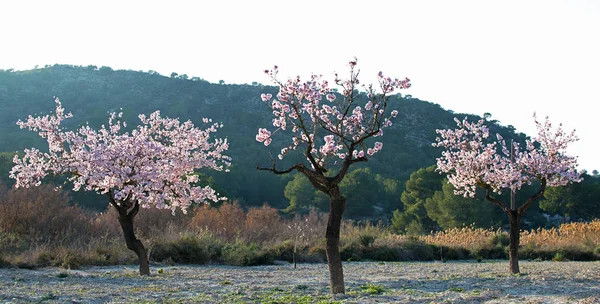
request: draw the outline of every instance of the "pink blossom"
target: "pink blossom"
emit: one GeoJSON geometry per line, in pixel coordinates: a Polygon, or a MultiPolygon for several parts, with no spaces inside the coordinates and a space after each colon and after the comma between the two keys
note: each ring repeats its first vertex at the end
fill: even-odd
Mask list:
{"type": "MultiPolygon", "coordinates": [[[[256,136],[256,140],[260,142],[263,142],[271,136],[271,132],[266,129],[262,128],[259,128],[258,133],[256,136]]],[[[269,144],[264,144],[267,145],[269,144]]]]}
{"type": "MultiPolygon", "coordinates": [[[[299,76],[284,81],[277,79],[277,69],[272,70],[267,74],[279,88],[277,99],[267,104],[272,108],[274,116],[272,120],[274,129],[273,134],[283,134],[288,129],[295,133],[286,149],[291,150],[303,146],[306,152],[312,154],[310,163],[311,167],[335,163],[335,161],[329,162],[330,158],[344,158],[353,142],[361,142],[370,137],[383,135],[383,129],[392,125],[391,119],[397,116],[398,111],[392,111],[390,115],[385,116],[389,94],[407,86],[408,80],[404,82],[385,77],[380,74],[380,93],[371,86],[367,86],[367,95],[354,94],[358,89],[359,82],[356,58],[350,64],[350,74],[348,79],[343,79],[336,75],[335,84],[339,86],[342,98],[337,98],[329,82],[323,80],[321,75],[313,74],[304,82],[299,76]],[[324,140],[315,142],[315,136],[324,140]],[[326,98],[327,104],[322,103],[326,98]]],[[[363,158],[367,155],[371,156],[382,149],[383,145],[379,141],[375,147],[359,151],[353,149],[352,158],[363,158]]],[[[271,133],[261,128],[256,136],[257,141],[270,145],[271,133]]],[[[277,157],[281,160],[287,153],[281,152],[277,157]]],[[[268,100],[268,94],[260,97],[268,100]]]]}
{"type": "Polygon", "coordinates": [[[223,199],[209,187],[202,188],[194,185],[197,180],[195,170],[203,168],[227,171],[230,164],[230,158],[221,154],[228,149],[229,144],[226,139],[211,138],[211,134],[217,131],[221,124],[214,123],[205,129],[196,128],[190,121],[181,122],[177,119],[163,118],[158,111],[149,116],[139,115],[142,124],[129,133],[121,133],[122,122],[114,120],[122,114],[110,114],[108,126],[95,130],[86,125],[74,131],[65,131],[60,128],[62,120],[72,116],[65,113],[60,103],[56,98],[57,108],[54,116],[30,117],[26,122],[18,121],[20,127],[35,131],[49,143],[49,153],[43,153],[35,149],[26,149],[23,158],[16,156],[13,160],[15,164],[10,173],[10,177],[16,180],[16,187],[38,186],[45,176],[66,174],[73,185],[75,191],[82,189],[103,194],[112,193],[120,208],[131,203],[124,198],[134,199],[144,207],[168,208],[174,211],[179,208],[185,212],[192,202],[217,201],[223,199]]]}
{"type": "Polygon", "coordinates": [[[266,93],[268,94],[263,93],[262,95],[261,93],[261,98],[263,102],[267,102],[268,101],[272,98],[272,94],[266,93]]]}
{"type": "Polygon", "coordinates": [[[448,173],[448,181],[455,186],[456,194],[474,197],[477,185],[489,185],[494,192],[501,193],[503,189],[518,190],[524,185],[536,180],[545,180],[548,186],[556,186],[565,185],[571,182],[579,182],[581,173],[577,172],[577,158],[567,155],[566,150],[568,145],[578,140],[573,131],[567,135],[560,127],[555,131],[551,130],[551,125],[547,118],[543,124],[535,120],[538,131],[538,135],[528,142],[526,149],[521,149],[518,144],[514,144],[514,162],[510,156],[510,150],[501,136],[497,135],[496,141],[489,141],[489,130],[484,124],[484,119],[471,123],[466,119],[462,121],[456,120],[458,129],[452,130],[436,130],[439,136],[433,146],[446,148],[441,157],[437,159],[438,171],[448,173]],[[502,150],[502,154],[497,153],[498,147],[502,150]]]}

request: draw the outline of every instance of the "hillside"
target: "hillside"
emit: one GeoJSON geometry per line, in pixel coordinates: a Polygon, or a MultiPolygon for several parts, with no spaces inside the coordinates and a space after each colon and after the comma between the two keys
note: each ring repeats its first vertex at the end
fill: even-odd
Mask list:
{"type": "MultiPolygon", "coordinates": [[[[241,85],[213,84],[196,77],[190,79],[186,76],[165,77],[154,72],[143,72],[124,70],[115,71],[108,67],[55,65],[28,71],[0,71],[0,101],[4,109],[0,113],[0,151],[19,151],[32,146],[42,147],[42,142],[34,133],[19,129],[15,122],[32,114],[50,113],[54,108],[53,97],[58,95],[67,111],[73,112],[74,117],[66,121],[65,128],[73,128],[88,122],[93,128],[107,122],[107,112],[122,110],[126,121],[131,125],[137,124],[139,113],[147,114],[159,109],[164,116],[177,117],[201,125],[201,118],[207,117],[225,124],[217,135],[229,138],[231,145],[228,155],[233,158],[233,166],[230,173],[211,173],[217,186],[230,197],[238,199],[243,206],[261,205],[266,202],[278,208],[285,208],[289,203],[282,193],[285,186],[293,176],[280,177],[254,169],[257,163],[266,165],[269,161],[268,149],[255,141],[256,129],[270,125],[271,113],[259,98],[262,92],[276,93],[276,88],[257,85],[241,85]]],[[[399,110],[399,114],[393,126],[387,129],[383,140],[385,148],[367,163],[361,165],[370,167],[373,174],[378,174],[387,179],[396,180],[401,188],[413,171],[433,164],[440,151],[430,146],[435,138],[435,129],[454,127],[454,116],[462,117],[466,114],[456,114],[433,103],[406,96],[393,96],[391,108],[399,110]]],[[[492,132],[499,132],[507,139],[514,138],[522,141],[526,135],[514,133],[514,128],[492,125],[492,132]]],[[[107,204],[102,198],[92,199],[88,198],[79,203],[101,209],[107,204]]],[[[396,189],[397,195],[385,204],[387,212],[400,207],[399,194],[403,189],[396,189]]],[[[274,156],[283,144],[274,141],[270,147],[274,156]]]]}

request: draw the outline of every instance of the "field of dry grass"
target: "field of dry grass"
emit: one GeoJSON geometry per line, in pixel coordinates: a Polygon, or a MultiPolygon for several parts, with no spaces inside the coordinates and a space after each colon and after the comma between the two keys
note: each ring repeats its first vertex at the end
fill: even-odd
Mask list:
{"type": "MultiPolygon", "coordinates": [[[[225,204],[219,208],[197,207],[186,214],[172,215],[169,210],[143,209],[136,218],[137,234],[149,250],[151,261],[157,263],[207,264],[212,263],[244,266],[270,264],[275,260],[292,261],[294,247],[298,248],[296,256],[299,262],[325,262],[324,234],[327,215],[314,212],[300,217],[284,218],[274,209],[268,206],[243,210],[236,202],[225,204]]],[[[0,265],[33,268],[54,266],[75,269],[88,265],[104,266],[136,263],[136,256],[126,249],[114,210],[109,208],[105,213],[91,213],[66,204],[65,194],[48,186],[17,191],[0,189],[0,231],[0,265]]],[[[505,231],[468,227],[452,229],[422,236],[396,235],[385,225],[368,223],[356,224],[347,220],[342,226],[341,253],[344,261],[433,261],[474,259],[483,260],[507,258],[508,235],[505,231]]],[[[586,223],[567,223],[556,228],[527,231],[522,232],[520,254],[521,260],[589,261],[600,260],[600,219],[586,223]]]]}

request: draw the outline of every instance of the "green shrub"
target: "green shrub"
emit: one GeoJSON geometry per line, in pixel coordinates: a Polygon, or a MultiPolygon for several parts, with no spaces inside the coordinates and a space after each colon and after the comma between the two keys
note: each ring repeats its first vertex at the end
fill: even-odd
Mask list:
{"type": "MultiPolygon", "coordinates": [[[[285,261],[292,263],[294,254],[294,244],[293,240],[286,240],[284,242],[272,245],[268,249],[274,257],[275,259],[285,261]]],[[[302,252],[301,248],[297,248],[296,257],[296,262],[300,262],[299,258],[302,252]]]]}
{"type": "Polygon", "coordinates": [[[11,252],[15,253],[25,251],[31,247],[31,242],[23,236],[16,233],[5,233],[0,230],[0,252],[8,253],[11,252]]]}
{"type": "Polygon", "coordinates": [[[184,233],[178,239],[166,241],[157,241],[152,248],[150,258],[156,261],[170,261],[175,263],[194,264],[203,264],[216,260],[220,257],[222,246],[218,240],[211,235],[206,234],[199,237],[197,235],[190,233],[184,233]]]}
{"type": "Polygon", "coordinates": [[[567,261],[566,257],[564,253],[559,251],[558,253],[557,251],[552,259],[552,261],[559,262],[567,261]]]}
{"type": "Polygon", "coordinates": [[[365,252],[365,258],[367,259],[379,261],[397,261],[401,260],[400,255],[398,248],[392,248],[387,245],[382,245],[380,246],[375,246],[371,248],[365,252]]]}
{"type": "Polygon", "coordinates": [[[507,234],[503,233],[499,233],[490,237],[488,241],[490,246],[493,247],[498,247],[503,248],[509,246],[510,242],[509,236],[507,234]]]}
{"type": "Polygon", "coordinates": [[[222,250],[222,256],[223,262],[230,265],[243,266],[265,265],[272,264],[274,258],[270,252],[261,250],[255,243],[250,244],[246,244],[240,241],[236,241],[235,243],[225,245],[222,250]]]}
{"type": "Polygon", "coordinates": [[[56,261],[55,266],[59,266],[66,269],[79,269],[83,265],[87,264],[91,264],[90,261],[85,254],[79,254],[75,252],[67,251],[60,255],[59,255],[56,261]]]}
{"type": "Polygon", "coordinates": [[[567,260],[578,261],[593,261],[598,259],[591,249],[592,248],[586,247],[571,247],[567,248],[563,248],[558,250],[563,253],[565,256],[567,260]]]}
{"type": "Polygon", "coordinates": [[[372,283],[368,283],[365,285],[361,286],[361,288],[365,293],[373,295],[376,294],[383,293],[385,290],[384,286],[378,285],[372,283]]]}
{"type": "MultiPolygon", "coordinates": [[[[435,259],[444,261],[449,260],[460,260],[467,259],[474,256],[474,254],[465,248],[459,247],[438,246],[432,251],[436,254],[435,259]]],[[[480,254],[479,256],[475,255],[476,258],[484,258],[480,254]]],[[[481,253],[482,251],[478,252],[481,253]]]]}
{"type": "Polygon", "coordinates": [[[539,248],[532,243],[528,243],[519,250],[519,258],[531,260],[541,260],[564,261],[568,260],[579,261],[592,261],[598,259],[596,255],[590,250],[588,248],[582,247],[554,248],[539,248]]]}
{"type": "Polygon", "coordinates": [[[518,255],[520,259],[534,260],[551,260],[554,254],[553,252],[536,247],[538,246],[534,243],[527,243],[518,250],[518,255]]]}
{"type": "Polygon", "coordinates": [[[363,258],[362,246],[361,245],[358,241],[352,240],[353,241],[346,242],[342,242],[343,244],[340,249],[340,253],[342,261],[361,261],[363,258]]]}
{"type": "Polygon", "coordinates": [[[362,233],[358,236],[361,244],[366,248],[367,248],[371,247],[376,239],[376,236],[372,234],[368,233],[362,233]]]}
{"type": "Polygon", "coordinates": [[[414,238],[409,238],[409,240],[401,245],[409,254],[410,252],[409,257],[404,260],[414,260],[425,261],[434,260],[435,256],[434,252],[435,246],[429,245],[422,241],[418,239],[414,238]]]}
{"type": "Polygon", "coordinates": [[[1,254],[0,252],[0,267],[6,267],[10,265],[10,263],[8,263],[8,262],[4,260],[4,258],[1,254]]]}

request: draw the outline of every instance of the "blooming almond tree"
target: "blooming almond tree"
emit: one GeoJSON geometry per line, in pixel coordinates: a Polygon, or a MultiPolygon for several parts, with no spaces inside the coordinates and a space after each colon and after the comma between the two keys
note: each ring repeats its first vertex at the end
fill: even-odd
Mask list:
{"type": "Polygon", "coordinates": [[[158,111],[153,113],[149,117],[138,115],[142,123],[130,132],[121,132],[121,127],[126,127],[126,123],[120,121],[122,113],[110,115],[108,127],[102,126],[98,131],[84,125],[75,131],[63,131],[60,127],[62,121],[73,115],[65,113],[57,97],[55,114],[51,116],[35,117],[30,116],[25,122],[18,120],[19,127],[38,132],[41,137],[46,139],[48,144],[48,153],[35,149],[26,149],[24,158],[14,157],[15,164],[10,173],[10,177],[16,179],[16,187],[40,186],[42,179],[48,175],[67,175],[74,186],[73,190],[77,191],[82,189],[107,195],[109,203],[118,211],[118,219],[124,234],[127,247],[138,255],[141,275],[149,275],[149,266],[147,252],[141,241],[136,238],[134,231],[134,219],[140,207],[147,208],[153,206],[160,209],[170,209],[174,212],[179,208],[185,213],[192,202],[218,201],[222,199],[209,187],[196,186],[198,179],[195,169],[207,168],[219,171],[230,165],[230,158],[221,154],[229,148],[227,140],[219,139],[211,140],[210,136],[221,126],[206,118],[203,122],[209,126],[204,130],[196,127],[189,121],[181,123],[178,119],[163,118],[158,111]]]}
{"type": "Polygon", "coordinates": [[[383,148],[382,142],[376,142],[368,147],[367,138],[383,136],[383,129],[392,125],[391,118],[397,117],[398,111],[387,112],[389,95],[399,90],[410,87],[409,79],[400,80],[386,77],[380,72],[379,77],[380,92],[376,92],[372,86],[365,86],[366,94],[359,94],[357,90],[359,84],[356,58],[349,63],[351,77],[345,81],[335,76],[335,82],[341,89],[341,98],[329,87],[329,83],[320,76],[313,75],[306,81],[301,81],[300,76],[283,82],[277,78],[278,68],[264,71],[280,89],[275,99],[271,94],[262,94],[261,98],[273,111],[273,131],[263,128],[259,129],[255,139],[267,146],[272,142],[271,136],[276,133],[285,134],[289,140],[289,145],[282,148],[277,158],[282,159],[292,151],[297,150],[306,158],[306,162],[300,162],[288,168],[277,169],[273,158],[271,167],[256,167],[260,170],[266,170],[278,174],[285,174],[295,170],[305,175],[316,189],[328,195],[330,199],[330,209],[326,232],[326,252],[330,274],[331,294],[345,293],[342,266],[339,249],[340,225],[346,202],[340,191],[339,184],[347,173],[352,164],[365,161],[383,148]],[[333,166],[336,170],[330,171],[333,166]]]}
{"type": "Polygon", "coordinates": [[[477,122],[469,122],[466,118],[462,122],[455,118],[458,128],[454,130],[435,130],[440,136],[433,145],[445,149],[437,160],[437,170],[448,174],[448,179],[455,189],[455,194],[473,198],[478,186],[486,190],[486,199],[500,207],[508,216],[510,225],[509,238],[510,273],[519,273],[518,252],[521,216],[532,203],[542,197],[547,186],[559,186],[581,181],[581,173],[577,173],[577,158],[566,155],[566,148],[572,143],[578,140],[573,131],[569,133],[564,132],[561,124],[555,131],[546,116],[545,123],[540,123],[534,115],[538,133],[536,137],[527,141],[524,149],[516,143],[508,146],[500,135],[496,136],[497,140],[491,140],[483,118],[477,122]],[[535,182],[540,183],[540,189],[517,208],[515,204],[507,205],[492,193],[500,194],[506,189],[513,193],[526,184],[530,185],[535,182]]]}

